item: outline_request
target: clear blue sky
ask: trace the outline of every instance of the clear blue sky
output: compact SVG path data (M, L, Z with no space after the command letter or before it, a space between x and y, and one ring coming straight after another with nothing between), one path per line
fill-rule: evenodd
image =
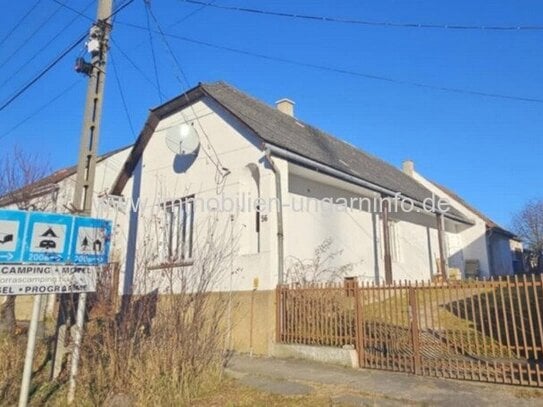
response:
M192 86L201 81L224 80L269 103L286 96L296 101L296 116L398 166L406 157L414 160L420 173L449 187L505 227L513 214L529 199L542 196L541 157L543 153L543 103L533 103L446 92L352 76L260 59L170 38L171 45ZM165 31L198 40L272 56L442 87L453 87L476 91L543 99L543 31L472 31L373 27L283 18L204 8L182 23L171 25L200 7L175 0L153 0L152 8ZM48 157L55 169L76 162L86 81L73 71L74 59L84 51L81 45L32 88L0 114L0 136L3 150L17 144ZM217 0L215 4L261 8L277 11L379 21L479 25L543 25L543 3L539 1L502 0L498 1L449 0L399 1L388 0L358 1L280 1ZM0 48L0 101L6 100L89 27L89 22L51 0L42 0L35 10ZM148 32L122 24L147 25L143 0L137 0L118 15L113 34L114 40L154 83L154 74ZM161 103L158 93L113 45L112 52L136 131L140 130L149 108ZM108 74L100 152L104 152L133 142L111 63ZM153 36L161 88L168 99L187 88L176 80L177 72L158 34ZM0 40L36 0L12 2L0 15ZM79 81L73 88L16 129L4 134L75 81ZM93 17L96 9L93 0L69 0L68 5ZM52 41L48 40L75 18L74 22ZM35 35L31 35L45 20L49 20Z

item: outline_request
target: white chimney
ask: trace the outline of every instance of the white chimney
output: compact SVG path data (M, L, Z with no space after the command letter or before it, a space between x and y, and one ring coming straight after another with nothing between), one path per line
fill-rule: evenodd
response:
M294 108L295 102L289 99L285 98L284 98L277 101L276 104L277 109L283 113L284 113L292 117L294 117Z
M402 169L404 173L412 177L413 177L415 170L415 166L414 161L410 160L404 160L402 164Z

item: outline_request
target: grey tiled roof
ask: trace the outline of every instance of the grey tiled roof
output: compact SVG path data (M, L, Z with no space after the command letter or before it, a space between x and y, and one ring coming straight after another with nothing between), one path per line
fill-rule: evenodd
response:
M420 202L427 198L432 196L432 192L412 178L388 163L361 150L308 124L281 112L223 82L217 82L208 84L199 84L204 91L252 129L259 136L265 141L316 161L348 174L396 192L400 192L405 196ZM463 215L454 209L449 212L457 218L466 219Z

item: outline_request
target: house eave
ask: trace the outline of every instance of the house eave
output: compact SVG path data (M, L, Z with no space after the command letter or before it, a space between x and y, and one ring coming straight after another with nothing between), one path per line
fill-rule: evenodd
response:
M271 154L296 164L328 175L345 181L350 183L373 191L386 196L391 197L407 198L413 201L415 205L420 208L423 207L423 203L404 195L398 191L394 191L347 173L311 159L270 143L263 143L263 149L271 151ZM466 218L461 218L447 212L441 212L445 217L453 221L467 225L472 226L476 223L474 221Z

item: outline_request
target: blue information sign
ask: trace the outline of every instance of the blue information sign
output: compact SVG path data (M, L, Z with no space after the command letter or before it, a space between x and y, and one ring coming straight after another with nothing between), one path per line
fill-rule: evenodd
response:
M76 264L85 264L89 265L104 264L108 262L108 256L111 237L111 223L105 220L90 218L77 217L74 222L73 235L74 240L71 246L71 259Z
M11 210L0 210L0 263L12 262L14 263L21 262L22 258L23 238L25 233L26 221L27 216L24 212Z
M7 210L0 210L0 264L4 263L53 264L102 265L108 262L111 233L111 222L106 220L53 213Z
M28 223L24 244L23 262L30 263L69 263L69 252L72 235L72 227L74 220L74 216L36 212L29 212Z

